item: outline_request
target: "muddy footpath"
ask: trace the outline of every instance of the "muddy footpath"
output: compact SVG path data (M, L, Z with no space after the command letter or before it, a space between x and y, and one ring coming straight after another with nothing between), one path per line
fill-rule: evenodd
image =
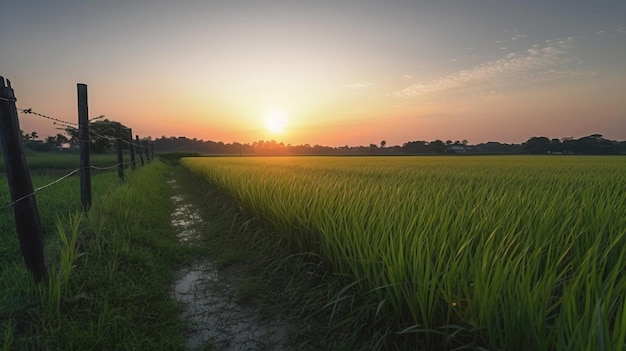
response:
M183 317L189 321L192 328L185 336L187 350L218 350L222 351L267 350L287 351L294 349L286 345L287 339L286 327L280 320L263 317L253 307L237 302L235 289L239 280L245 279L244 272L238 271L234 272L227 269L217 269L215 262L207 257L177 271L176 280L172 287L172 297L184 306ZM194 245L200 234L199 229L203 223L202 215L196 207L186 198L176 180L172 178L169 182L174 194L171 198L175 208L171 215L171 225L179 239L183 244Z

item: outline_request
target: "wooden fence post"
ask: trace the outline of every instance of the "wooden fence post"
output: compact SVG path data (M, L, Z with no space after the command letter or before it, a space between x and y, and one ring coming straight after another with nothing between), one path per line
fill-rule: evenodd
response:
M79 139L80 163L79 170L81 197L81 204L84 211L88 211L92 201L90 169L91 171L90 156L90 144L89 123L88 114L87 91L87 85L85 84L77 83L78 107Z
M132 128L129 128L128 131L129 141L128 146L129 144L129 149L130 157L131 167L134 171L136 168L136 163L134 149L133 136L132 132Z
M124 166L123 162L122 143L121 124L119 123L115 123L116 139L117 158L118 166L118 175L120 179L120 181L124 182Z
M43 239L43 231L35 199L32 181L24 153L23 144L15 102L14 92L9 81L0 76L0 139L13 207L17 233L21 250L28 270L34 275L35 281L39 282L47 279L47 272Z
M154 142L150 143L150 152L151 158L153 161L154 157L154 143L152 143Z
M136 135L136 141L138 150L139 158L140 156L141 166L144 166L144 160L140 142L139 137L140 136Z
M144 145L144 149L146 160L147 163L151 162L150 161L148 145L148 141L146 140L145 139L143 143Z

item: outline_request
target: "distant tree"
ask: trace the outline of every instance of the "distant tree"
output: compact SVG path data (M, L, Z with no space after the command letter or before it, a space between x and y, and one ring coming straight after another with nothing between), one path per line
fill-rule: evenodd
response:
M557 138L552 138L554 139L551 139L550 147L550 151L553 153L559 153L563 151L562 149L562 145L561 140Z
M59 145L68 144L69 142L69 140L65 135L61 134L57 134L56 136L56 140Z
M52 146L57 146L58 144L56 136L48 136L47 138L46 136L45 143L47 144L54 145Z
M20 130L20 131L22 135L22 140L26 143L31 140L31 135L30 133L26 133L22 130Z
M523 145L523 152L530 154L546 154L550 151L551 141L546 137L532 137L526 141Z
M439 140L436 140L429 143L429 148L431 152L436 153L443 153L445 152L447 148L443 141Z
M619 148L618 144L614 141L608 140L603 138L601 134L594 134L581 138L577 140L578 148L578 152L585 154L616 154L619 152Z
M385 148L387 143L385 140L382 140L380 143L380 148Z
M410 141L405 143L404 143L402 147L403 151L407 153L424 153L428 152L428 142L424 141Z
M116 125L120 122L110 121L107 119L91 122L89 126L90 138L90 151L94 153L105 153L113 143L116 137ZM65 129L70 138L69 141L73 144L78 144L79 134L78 129L69 127ZM125 125L121 125L122 131L122 138L128 140L128 133L123 131L128 129ZM127 144L123 144L125 148Z
M521 145L517 144L507 144L491 141L485 143L481 143L474 146L471 150L475 153L502 154L522 153L522 149Z

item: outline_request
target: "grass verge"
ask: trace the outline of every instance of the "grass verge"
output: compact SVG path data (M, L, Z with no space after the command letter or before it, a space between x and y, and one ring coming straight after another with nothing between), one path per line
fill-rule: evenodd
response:
M116 349L175 350L184 348L185 323L179 318L179 308L171 299L171 288L175 267L193 258L195 250L179 244L170 227L169 217L172 206L167 195L171 191L166 182L170 167L156 161L134 172L130 172L124 183L96 201L88 215L72 214L57 221L59 238L57 250L48 249L51 262L49 283L38 286L25 274L10 273L16 277L12 294L20 296L19 307L2 313L0 335L4 350L89 350ZM15 271L24 271L17 263Z

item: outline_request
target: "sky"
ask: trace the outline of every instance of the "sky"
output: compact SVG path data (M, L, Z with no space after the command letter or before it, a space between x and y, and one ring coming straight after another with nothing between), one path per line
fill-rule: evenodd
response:
M416 140L466 140L471 144L486 142L521 143L533 136L576 138L596 133L613 140L626 140L626 0L580 1L509 0L419 1L398 0L168 1L154 0L116 1L52 1L4 0L0 10L0 75L11 80L19 107L70 122L77 122L76 83L88 84L89 115L122 122L141 137L182 136L206 140L247 143L271 139L288 144L317 144L330 146L379 144L384 139L389 147ZM42 136L56 134L60 126L34 115L20 114L20 126L25 132L36 131Z

